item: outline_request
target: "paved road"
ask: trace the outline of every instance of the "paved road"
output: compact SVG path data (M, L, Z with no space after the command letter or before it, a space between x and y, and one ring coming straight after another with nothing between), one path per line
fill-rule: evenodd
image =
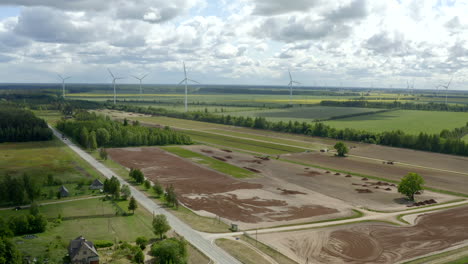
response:
M240 262L224 251L212 243L200 233L194 230L189 226L162 208L137 189L132 186L129 186L133 197L144 207L151 212L158 214L162 214L166 216L168 221L171 226L178 234L182 236L190 243L216 263L227 264L240 264ZM106 177L110 178L115 175L122 184L127 184L124 180L110 170L87 153L78 147L69 140L62 139L61 134L53 128L49 126L53 131L55 136L60 139L74 151Z

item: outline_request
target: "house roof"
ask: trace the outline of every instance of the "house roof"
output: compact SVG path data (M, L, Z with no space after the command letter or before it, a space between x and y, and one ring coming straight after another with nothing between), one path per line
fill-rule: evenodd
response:
M80 236L70 242L69 249L69 255L72 260L80 250L84 247L88 249L97 256L98 256L98 254L95 248L93 243L91 241L87 241L83 236Z
M92 183L91 186L103 186L103 184L99 179L95 179Z
M60 193L61 192L67 192L68 193L69 192L67 188L63 185L59 188Z

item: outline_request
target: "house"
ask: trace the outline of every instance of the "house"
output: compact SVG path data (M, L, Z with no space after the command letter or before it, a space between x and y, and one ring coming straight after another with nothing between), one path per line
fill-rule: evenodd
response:
M60 197L67 197L69 196L69 192L67 188L63 185L59 188Z
M92 190L99 190L103 189L104 184L98 179L95 179L92 183L89 188Z
M87 241L83 236L80 236L75 239L71 240L68 251L70 259L70 264L99 264L99 256L96 249L91 241Z

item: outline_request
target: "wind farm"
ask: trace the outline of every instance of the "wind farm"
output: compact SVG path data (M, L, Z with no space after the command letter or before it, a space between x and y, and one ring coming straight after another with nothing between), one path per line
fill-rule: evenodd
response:
M465 1L373 1L351 0L327 1L238 0L228 1L37 1L9 0L0 2L0 264L47 263L94 264L102 263L207 264L310 264L314 263L445 264L468 263L468 29Z

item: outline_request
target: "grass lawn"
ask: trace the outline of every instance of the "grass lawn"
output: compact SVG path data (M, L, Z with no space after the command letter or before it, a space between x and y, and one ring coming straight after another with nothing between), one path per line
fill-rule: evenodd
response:
M43 119L48 123L53 126L63 117L63 114L60 112L56 110L35 110L33 111L36 116Z
M399 129L411 134L419 134L420 132L424 132L432 134L439 133L444 129L451 129L464 126L468 121L468 113L464 112L452 112L430 111L404 110L398 110L394 111L361 116L328 121L324 123L333 127L342 129L347 128L352 128L360 130L376 132L390 131Z
M254 177L254 173L250 171L230 164L198 153L183 148L181 147L170 146L166 147L160 147L167 151L183 158L189 159L195 162L209 167L215 170L225 174L230 175L236 178L247 178Z
M365 108L351 107L338 107L316 106L311 107L297 107L282 109L269 109L249 111L238 112L234 113L228 113L232 116L257 117L263 117L270 121L278 122L280 121L287 122L291 121L306 122L311 122L315 120L322 120L327 119L338 116L353 114L357 114L377 111L382 109Z
M216 244L242 263L247 264L270 264L265 258L255 251L247 246L239 242L233 240L221 238L215 241Z

